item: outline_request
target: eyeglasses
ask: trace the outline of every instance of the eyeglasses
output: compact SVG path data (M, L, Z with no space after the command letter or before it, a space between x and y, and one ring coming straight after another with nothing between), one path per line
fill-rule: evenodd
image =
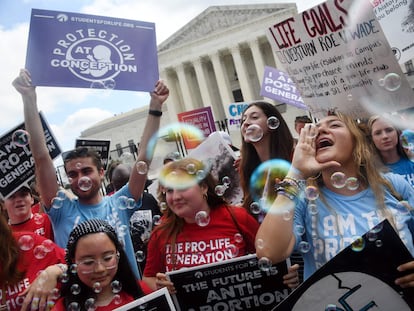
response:
M107 254L100 259L96 259L88 258L81 261L77 262L76 263L78 267L78 272L80 272L83 274L88 274L93 273L97 265L100 264L104 266L106 270L111 270L116 268L120 257L120 253L116 251L116 253Z

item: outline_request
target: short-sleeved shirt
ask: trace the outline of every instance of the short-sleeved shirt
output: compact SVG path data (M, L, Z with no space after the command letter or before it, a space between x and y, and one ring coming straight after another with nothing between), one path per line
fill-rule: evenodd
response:
M395 163L386 164L386 165L390 170L392 172L401 175L410 183L413 188L414 186L414 162L409 160L410 159L402 158L397 162Z
M51 249L49 242L47 245L49 251L46 252L41 250L43 241L47 239L32 232L13 232L14 237L22 246L20 249L20 253L17 267L19 271L24 271L24 278L16 284L9 284L5 285L0 283L0 298L5 294L8 310L12 311L16 311L20 310L25 296L19 296L22 292L26 290L30 284L37 276L39 272L47 268L48 266L59 263L65 263L64 256L65 255L64 250L56 245ZM6 293L3 293L3 288Z
M56 243L63 248L66 247L70 233L76 225L89 219L99 219L107 221L116 231L118 238L124 247L131 267L135 275L136 279L140 279L140 275L138 269L132 242L129 230L129 221L131 216L141 205L141 200L132 204L128 208L125 203L128 199L133 200L127 184L111 196L104 196L99 204L93 205L84 205L79 202L77 198L72 199L67 197L64 198L61 207L57 208L51 207L47 212L52 222Z
M308 208L308 201L304 199L300 200L295 209L294 222L295 228L306 228L304 234L299 230L294 230L296 241L295 249L299 251L301 247L300 243L309 243L310 251L303 253L304 261L304 279L308 277L342 250L353 242L357 236L361 236L384 220L377 206L374 194L370 187L352 196L346 196L335 193L322 186L320 190L328 205L322 202L320 198L315 200L317 214L314 208ZM389 191L385 189L385 205L394 216L398 215L397 220L398 234L410 252L414 255L413 239L409 226L412 221L411 213L400 213L401 209L399 202ZM393 185L395 189L410 205L414 207L414 190L402 176L387 172L386 177Z
M34 213L30 219L22 223L18 224L10 224L10 228L11 228L13 232L19 232L24 231L29 232L33 232L46 238L54 241L54 236L52 226L49 218L47 214L41 213Z
M254 251L254 243L259 224L245 209L241 207L228 208L223 205L219 207L211 209L210 214L210 220L207 226L201 226L196 223L185 223L182 230L178 235L174 246L161 235L159 231L153 231L148 246L148 257L144 272L144 276L153 277L159 272L166 272L180 269L186 267L190 267L217 262L236 257L245 255L250 252ZM233 211L234 221L229 211L230 208Z
M122 290L121 292L117 294L118 296L113 298L109 304L105 306L96 306L95 311L111 311L124 305L130 302L134 301L134 298ZM57 302L53 309L55 311L65 311L66 309L64 303L64 297L61 297Z

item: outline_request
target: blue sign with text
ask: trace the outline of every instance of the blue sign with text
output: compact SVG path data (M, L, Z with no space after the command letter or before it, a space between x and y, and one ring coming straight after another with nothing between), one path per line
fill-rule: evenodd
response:
M51 86L89 88L142 91L152 91L156 82L159 78L156 40L154 23L74 13L32 9L26 61L26 68L31 72L33 84L37 86Z

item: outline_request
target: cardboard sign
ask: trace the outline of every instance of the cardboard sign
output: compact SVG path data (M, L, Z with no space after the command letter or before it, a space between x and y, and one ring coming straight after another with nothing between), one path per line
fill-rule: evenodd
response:
M215 131L216 129L213 116L212 114L211 107L204 107L206 108L201 108L177 114L178 120L183 123L191 125L199 128L206 138L210 133ZM193 149L199 144L199 140L192 141L191 137L187 137L184 133L183 137L185 145L187 149Z
M114 311L172 311L176 310L172 301L170 294L166 288L162 288L154 292L122 306L118 308L114 309Z
M394 284L394 280L409 273L402 273L397 271L398 266L414 259L388 221L385 220L367 233L358 241L358 245L350 245L319 269L303 283L287 298L278 306L272 310L277 311L298 311L343 310L378 310L394 310L405 311L414 310L414 287L404 289Z
M270 310L288 296L291 290L283 284L283 277L287 272L288 267L287 262L284 262L264 268L259 267L257 257L253 254L227 260L217 263L209 264L167 272L167 277L172 281L177 292L173 297L177 310L200 311L227 310L245 310L249 309L265 311Z
M272 46L284 69L300 91L303 100L314 117L321 118L325 116L332 110L337 110L359 118L367 117L372 114L377 112L379 107L383 112L392 113L411 107L413 92L395 57L379 23L374 14L369 1L337 1L329 0L286 20L270 26L267 30L268 39ZM368 5L367 10L353 11L355 3Z
M66 12L32 9L26 60L26 67L30 71L33 84L37 86L51 86L145 91L152 91L156 82L159 78L156 40L155 35L155 24L146 22Z
M34 179L34 174L35 170L33 157L28 144L16 144L13 140L13 134L21 130L25 131L25 124L22 123L3 135L0 139L0 195L2 199L7 198L24 185L28 187L30 182ZM39 112L43 128L46 142L51 158L54 159L61 154L61 150L47 122L42 113Z
M289 76L285 73L269 66L265 66L264 75L260 95L266 97L294 106L301 109L308 110L307 106L305 105L301 96L295 85Z

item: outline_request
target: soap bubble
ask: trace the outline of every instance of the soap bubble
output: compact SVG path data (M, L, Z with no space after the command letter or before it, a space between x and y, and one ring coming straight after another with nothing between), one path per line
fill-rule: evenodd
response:
M21 250L26 251L27 251L31 249L34 247L35 242L32 236L30 235L22 235L18 240L18 244Z
M163 127L155 134L151 138L148 144L147 151L147 158L158 158L163 159L167 155L171 155L172 153L176 153L179 160L180 156L176 150L180 147L192 149L198 146L205 138L204 132L194 125L185 123L175 122L167 125Z
M264 135L263 130L259 125L255 124L251 124L246 130L245 137L246 141L254 143L260 141Z
M201 227L204 227L208 225L210 221L210 217L208 213L205 211L200 211L196 213L195 218L196 223Z
M280 123L279 119L275 116L272 116L268 118L267 121L268 128L272 130L277 129L279 127Z
M275 188L277 182L283 180L287 173L290 167L290 163L282 159L274 159L263 162L259 165L252 174L250 180L250 192L254 201L256 202L260 202L260 208L265 211L268 211L275 199L277 195Z
M82 176L78 181L78 186L80 190L85 192L91 189L92 187L92 180L87 176Z
M14 145L19 147L23 147L29 144L30 134L26 131L22 129L20 129L13 132L12 137L12 141Z

